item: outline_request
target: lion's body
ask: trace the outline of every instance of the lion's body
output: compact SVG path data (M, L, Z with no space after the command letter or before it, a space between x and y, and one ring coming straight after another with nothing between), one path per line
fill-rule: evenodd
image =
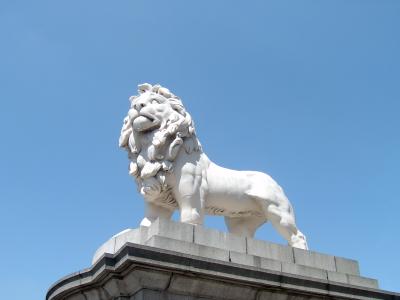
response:
M207 171L208 193L206 197L206 207L210 207L212 211L216 211L216 214L224 215L234 217L258 216L262 215L263 204L259 199L264 199L271 203L276 202L276 199L267 199L272 192L281 193L278 185L267 175L263 173L250 171L237 171L223 168L211 162ZM217 212L222 210L222 214Z
M224 216L229 231L240 235L253 236L257 228L269 220L277 230L292 246L307 249L305 237L297 228L292 207L280 186L267 174L251 171L237 171L223 168L210 161L203 151L194 131L194 126L190 116L185 110L180 100L166 89L159 86L145 85L140 86L140 95L132 99L131 107L121 132L120 145L127 150L131 161L130 174L135 177L140 192L146 200L147 206L146 215L141 224L148 227L157 217L170 218L174 210L179 209L181 214L181 221L193 224L202 224L205 214Z

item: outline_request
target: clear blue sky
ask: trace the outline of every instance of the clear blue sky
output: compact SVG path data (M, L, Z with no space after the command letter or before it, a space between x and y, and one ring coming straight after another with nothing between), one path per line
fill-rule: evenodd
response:
M127 156L117 146L121 122L128 108L128 97L136 92L137 83L161 83L181 97L196 122L198 134L206 152L212 160L226 167L264 171L272 175L284 188L296 210L299 227L307 235L311 249L359 260L363 275L379 279L382 289L400 291L399 268L400 104L400 2L387 0L275 1L138 1L134 0L104 1L33 1L1 0L0 5L0 100L0 190L1 210L0 223L2 264L0 274L0 287L3 299L41 299L50 285L61 277L89 266L93 252L112 235L128 227L137 227L142 216L143 204L127 171ZM268 224L257 232L257 238L284 243ZM209 218L206 225L225 229L222 219Z

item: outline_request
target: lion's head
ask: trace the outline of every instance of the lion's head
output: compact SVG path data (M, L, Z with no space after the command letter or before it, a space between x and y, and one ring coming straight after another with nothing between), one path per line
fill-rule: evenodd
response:
M156 128L165 127L165 122L172 121L185 113L184 112L181 101L176 97L171 94L168 90L157 85L153 87L148 84L139 85L139 95L130 97L131 107L128 114L132 122L132 129L138 132L144 132L156 129Z
M131 161L130 166L130 174L135 177L139 187L140 192L147 198L152 198L162 196L164 197L165 191L170 189L165 184L165 173L171 171L173 167L173 163L180 151L184 151L189 154L194 151L199 151L201 147L195 133L194 124L190 115L185 109L180 99L167 89L159 85L151 85L146 83L138 86L138 95L130 97L131 106L126 117L125 117L119 141L119 145L126 150Z

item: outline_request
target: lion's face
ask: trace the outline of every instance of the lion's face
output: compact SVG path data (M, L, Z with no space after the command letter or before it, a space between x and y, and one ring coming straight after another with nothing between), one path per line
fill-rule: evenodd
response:
M166 120L175 112L172 108L167 99L163 96L149 91L144 93L137 97L132 100L131 104L131 108L128 113L131 120L133 129L138 132L142 132L151 131L160 127L163 121Z

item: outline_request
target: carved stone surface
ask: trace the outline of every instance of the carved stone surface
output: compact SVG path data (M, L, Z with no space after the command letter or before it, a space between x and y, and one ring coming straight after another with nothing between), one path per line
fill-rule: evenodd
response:
M224 216L229 232L246 237L253 237L256 229L269 220L275 228L288 242L291 246L307 250L306 238L296 226L294 211L282 189L268 174L252 171L236 171L223 168L213 163L203 151L195 132L193 120L184 107L181 100L167 89L158 85L142 84L139 88L139 95L130 97L131 105L121 131L119 145L127 151L130 162L129 173L135 178L139 191L146 201L146 212L140 226L149 226L159 217L170 218L174 210L179 209L181 222L197 225L202 225L205 214Z
M250 254L246 247L237 246L235 251L225 249L225 244L221 241L235 237L231 233L219 234L217 230L209 229L197 233L211 235L215 240L212 247L196 243L196 235L195 226L163 219L158 219L149 228L143 227L136 229L126 230L110 239L101 249L114 249L109 253L100 253L92 267L63 278L51 287L47 295L47 300L108 300L127 299L131 300L148 299L192 300L209 299L223 300L231 299L242 300L279 299L286 300L349 299L370 300L375 299L400 300L400 294L379 290L377 280L354 275L358 270L357 261L311 252L303 260L306 266L294 261L289 262L285 256L272 259ZM293 252L298 250L288 246L281 246L280 250ZM328 263L330 256L334 258L335 265ZM267 245L275 245L268 242L258 241ZM126 242L119 245L118 240ZM249 238L244 238L245 245ZM271 246L262 248L275 249ZM239 245L243 242L238 240Z

